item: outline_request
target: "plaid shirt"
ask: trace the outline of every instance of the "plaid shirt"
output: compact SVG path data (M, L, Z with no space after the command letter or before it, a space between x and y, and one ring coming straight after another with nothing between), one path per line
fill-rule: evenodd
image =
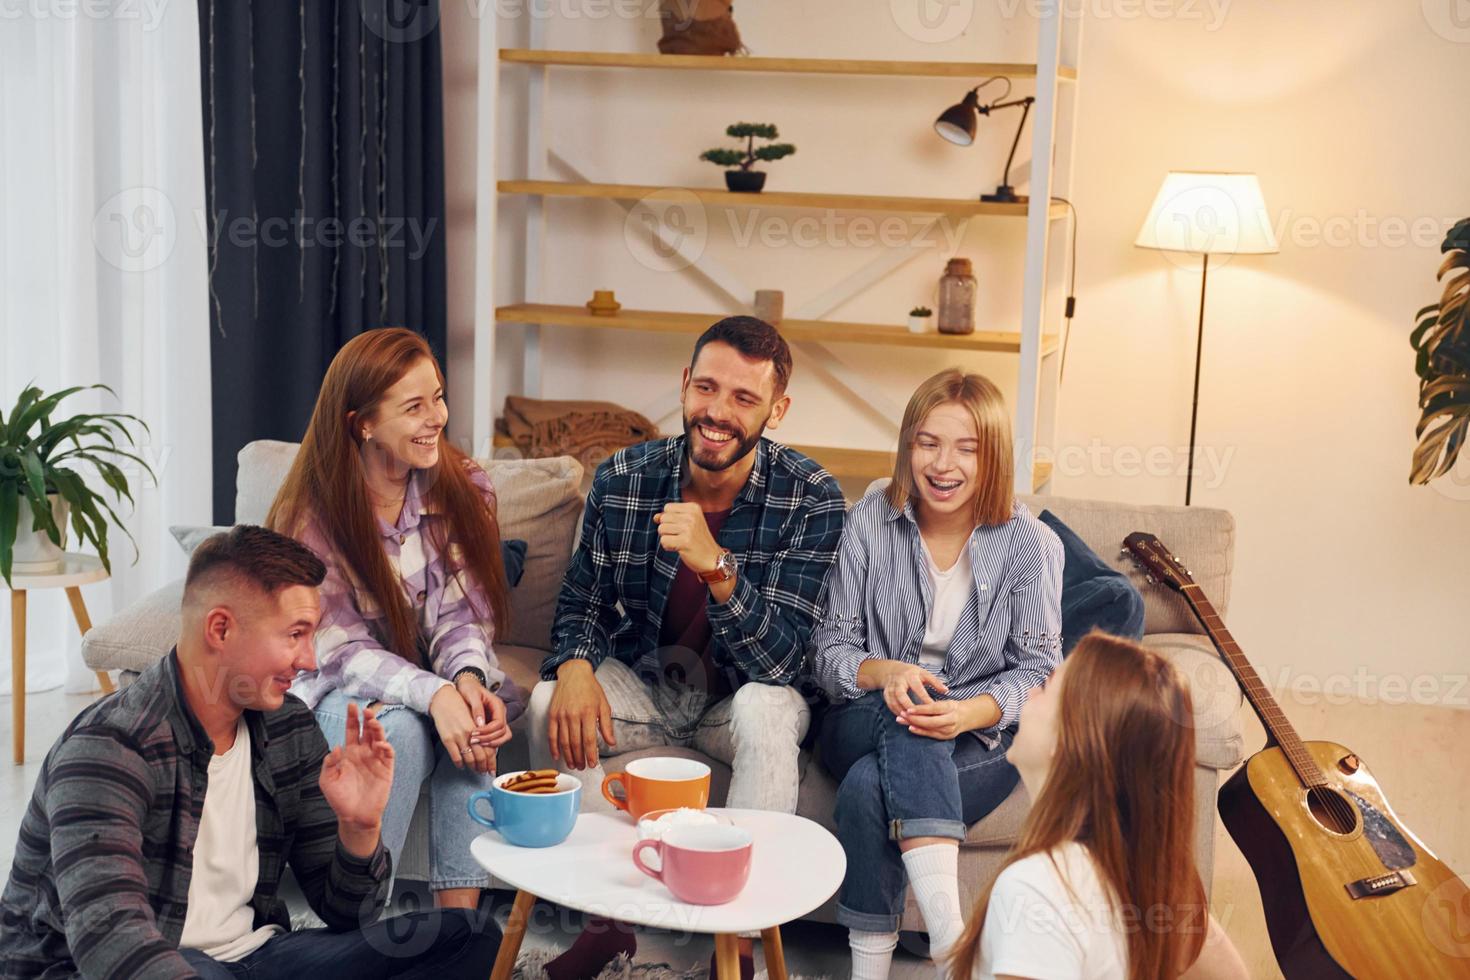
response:
M818 603L825 577L834 560L845 514L844 500L836 481L808 457L763 438L750 474L716 540L735 555L739 567L734 592L725 603L707 602L716 664L732 676L732 687L744 681L788 685L803 671L806 648L819 613ZM554 680L559 665L579 657L597 667L609 654L646 676L660 673L658 650L663 615L680 557L660 547L653 517L669 503L680 501L687 442L682 436L622 449L598 468L586 504L581 538L558 599L550 654L542 663L541 677Z
M464 588L465 576L452 572L450 565L459 563L459 549L451 542L447 556L436 551L430 523L441 518L425 498L427 474L415 469L408 485L404 503L396 524L377 521L388 563L398 576L419 624L420 653L429 670L385 649L383 613L367 589L360 586L316 521L309 521L294 535L323 560L328 574L320 589L322 615L314 641L318 670L301 673L290 690L312 709L332 690L340 688L348 696L408 706L425 715L433 696L460 671L471 666L485 674L487 687L506 700L511 719L518 715L525 695L508 682L492 649L493 624L476 609L489 610L489 601L472 579L469 591ZM492 512L496 499L489 477L478 465L467 463L469 475Z
M126 688L85 708L47 755L21 826L10 877L0 901L0 978L178 978L198 976L179 953L212 745L183 698L176 652L171 652ZM253 901L254 929L272 923L290 930L288 911L277 890L287 862L311 908L334 930L353 929L376 920L384 901L391 860L380 842L370 859L357 859L339 845L336 815L320 791L317 778L328 747L311 711L289 696L278 711L244 713L250 733L259 867Z

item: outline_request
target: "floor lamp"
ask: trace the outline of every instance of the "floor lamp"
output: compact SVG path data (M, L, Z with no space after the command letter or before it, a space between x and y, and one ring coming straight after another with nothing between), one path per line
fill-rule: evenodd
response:
M1266 254L1279 252L1258 181L1254 174L1186 171L1168 172L1134 243L1139 247L1201 255L1203 260L1190 433L1185 505L1191 504L1202 353L1206 286L1210 256L1217 254Z

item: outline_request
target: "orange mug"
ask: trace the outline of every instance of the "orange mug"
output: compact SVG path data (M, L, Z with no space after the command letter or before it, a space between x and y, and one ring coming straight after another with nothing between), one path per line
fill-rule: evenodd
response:
M616 807L630 813L636 821L650 811L683 808L703 809L707 805L710 786L710 768L702 762L678 757L645 757L630 762L624 771L608 774L602 783L603 796ZM614 796L610 789L616 784L622 785L623 797Z

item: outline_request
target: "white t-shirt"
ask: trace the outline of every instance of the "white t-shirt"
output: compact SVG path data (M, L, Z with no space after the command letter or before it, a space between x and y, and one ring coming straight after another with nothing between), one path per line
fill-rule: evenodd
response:
M1031 855L1007 867L997 879L988 904L974 980L993 980L998 974L1043 980L1113 980L1127 976L1127 937L1116 910L1085 846L1074 842L1056 847L1049 853Z
M208 782L195 843L187 908L180 946L200 950L218 961L231 962L244 958L282 930L274 925L253 929L254 913L251 904L259 873L255 799L249 729L241 717L232 748L210 758Z
M928 615L920 653L920 665L934 674L944 668L947 652L960 619L974 590L974 581L968 545L962 547L958 560L947 570L940 571L922 537L921 542L926 574L931 588L932 602Z

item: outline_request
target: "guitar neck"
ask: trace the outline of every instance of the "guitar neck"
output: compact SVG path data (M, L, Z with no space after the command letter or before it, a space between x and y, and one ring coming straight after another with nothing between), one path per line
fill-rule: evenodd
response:
M1222 619L1197 584L1189 584L1182 587L1181 592L1240 685L1245 695L1267 732L1268 740L1281 748L1304 785L1317 787L1326 783L1325 777L1275 699L1226 628Z

